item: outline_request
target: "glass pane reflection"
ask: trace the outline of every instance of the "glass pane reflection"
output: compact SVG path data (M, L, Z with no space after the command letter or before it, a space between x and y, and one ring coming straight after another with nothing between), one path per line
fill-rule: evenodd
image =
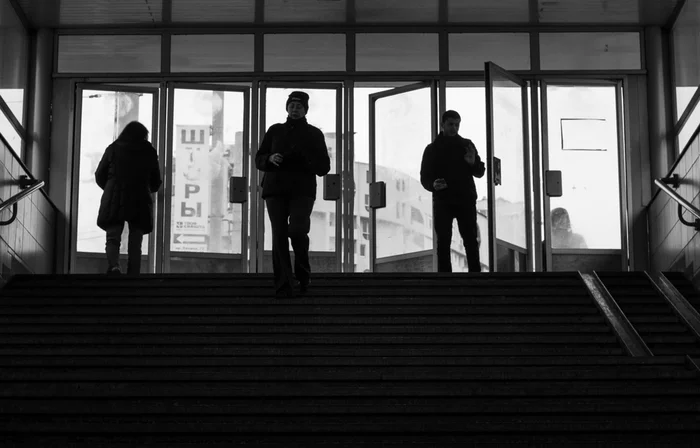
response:
M558 86L548 85L547 92L549 170L562 170L562 196L550 198L550 207L552 230L550 235L553 249L621 249L618 130L617 125L616 86ZM581 128L574 132L561 124L573 118L577 118ZM595 134L596 145L587 144L590 134Z
M493 149L494 157L500 159L501 169L501 184L496 186L494 199L496 227L496 238L523 249L527 249L527 228L525 180L524 145L523 124L524 114L522 100L522 89L520 85L506 78L500 78L498 74L494 73L493 98L493 124L494 134Z
M433 255L432 201L431 193L425 190L420 183L420 171L422 156L425 148L432 140L431 99L429 87L379 99L376 101L375 124L375 147L376 181L386 182L386 207L376 211L377 247L377 258L378 270L382 271L383 258L401 256L399 259L390 260L395 266L388 270L419 271L433 271Z
M228 184L230 176L243 176L243 149L245 101L243 92L235 91L176 89L174 95L173 140L171 225L170 251L176 253L242 254L242 221L243 205L228 203ZM195 266L185 266L184 263L198 263L193 259L171 258L171 272L200 272Z

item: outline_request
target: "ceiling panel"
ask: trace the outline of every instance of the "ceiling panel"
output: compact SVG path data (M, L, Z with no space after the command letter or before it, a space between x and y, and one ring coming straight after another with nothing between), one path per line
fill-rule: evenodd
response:
M390 23L388 22L435 23L438 21L438 0L355 0L356 21L362 23L373 22Z
M530 17L530 0L448 0L447 18L452 23L523 23L570 24L638 24L643 25L666 24L680 0L534 0L537 10L537 17ZM172 0L172 21L176 24L219 23L241 24L254 22L256 3L265 8L266 21L273 23L337 23L345 21L347 0ZM77 26L161 25L164 17L162 9L165 0L16 0L34 27L67 28ZM360 23L437 23L439 0L355 0L356 21Z
M676 6L681 0L537 0L539 20L542 23L574 23L597 24L621 23L652 25L650 24L664 25L668 20Z
M298 23L307 22L321 23L346 22L347 0L296 0L292 1L288 0L265 0L265 22L275 23L286 22L294 22Z
M172 0L172 19L173 23L199 23L206 22L229 23L253 23L255 16L255 0Z
M17 0L32 24L37 27L55 27L88 26L130 24L158 24L162 22L162 8L163 0L22 0Z
M529 2L521 0L500 0L496 1L470 0L448 0L448 18L449 22L458 23L529 23Z

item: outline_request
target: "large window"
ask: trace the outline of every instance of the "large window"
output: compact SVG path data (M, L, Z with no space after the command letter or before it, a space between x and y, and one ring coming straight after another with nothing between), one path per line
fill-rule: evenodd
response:
M483 71L485 61L491 61L506 69L513 70L530 70L530 35L526 33L459 33L449 35L449 70L462 70Z
M540 33L540 61L542 70L636 70L641 69L641 45L640 34L636 32L598 32L576 33L552 33Z
M171 72L178 72L251 72L254 68L254 36L250 34L231 35L222 34L214 35L172 35L171 40Z
M24 121L27 93L29 37L9 1L2 1L0 5L0 97L7 107L4 112L0 109L0 132L16 153L23 157L23 131L19 132L11 123L13 117L20 125L24 126Z
M680 118L688 106L693 95L700 84L700 68L697 63L700 58L700 15L700 4L696 1L688 1L683 8L672 31L674 76L674 83L676 99L676 119Z
M438 69L438 51L439 47L437 34L409 33L369 33L367 34L357 34L356 39L356 70L361 71L429 71Z
M66 73L152 73L161 71L161 35L106 35L102 36L88 35L79 35L73 36L65 35L58 38L58 72Z
M545 136L547 147L549 169L562 171L562 196L550 198L551 245L552 249L621 249L619 155L616 86L548 85L546 92L547 123Z
M344 71L346 67L345 44L345 34L266 34L264 41L264 66L266 71L307 72L322 71Z

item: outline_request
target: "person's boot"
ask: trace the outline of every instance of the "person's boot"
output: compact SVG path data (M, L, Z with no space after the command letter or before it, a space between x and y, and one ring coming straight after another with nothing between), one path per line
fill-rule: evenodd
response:
M118 266L115 266L108 268L107 273L109 275L119 275L122 273L120 267Z
M305 281L303 281L299 282L299 293L302 295L306 294L308 291L309 286L311 282L310 278Z
M294 299L296 296L293 287L287 283L278 289L276 290L275 297L278 299Z

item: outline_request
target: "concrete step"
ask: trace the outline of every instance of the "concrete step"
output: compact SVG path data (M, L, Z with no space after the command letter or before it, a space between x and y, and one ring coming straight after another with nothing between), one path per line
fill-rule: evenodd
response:
M624 413L616 415L565 415L476 415L450 414L402 415L314 415L258 415L252 416L220 415L212 416L148 415L144 416L54 415L25 416L21 415L0 415L0 431L10 427L15 432L74 432L105 433L169 433L173 434L204 433L230 433L247 434L256 433L278 434L293 438L296 434L329 433L408 433L469 434L473 432L490 433L511 432L516 428L527 428L527 432L542 432L546 433L565 432L569 433L611 431L673 431L696 427L698 417L693 414L683 414L639 415Z
M426 414L458 414L466 419L480 416L518 414L524 417L542 415L581 413L601 415L608 414L612 418L620 418L619 414L639 415L658 412L669 413L697 413L700 409L697 397L676 397L672 400L656 397L515 397L461 397L455 398L443 397L435 398L431 397L409 398L404 397L302 398L268 398L261 400L254 398L156 398L142 397L98 401L80 398L72 399L56 399L48 403L35 400L3 399L0 416L10 414L29 418L33 415L51 413L63 416L77 415L124 416L153 416L168 414L175 416L212 416L216 415L237 416L255 415L284 416L319 414L330 416L334 415L361 414L380 417L387 414L398 414L406 416Z
M564 345L573 344L615 344L615 337L612 333L606 334L575 333L567 334L543 334L535 335L523 333L459 334L400 334L377 335L371 334L358 335L334 334L274 334L270 335L256 334L233 335L209 334L118 334L54 334L14 335L0 334L0 346L38 345L51 346L63 345L67 346L98 345L148 346L152 345L165 346L253 346L263 345L276 346L352 345L363 346L382 345L413 346L417 347L434 345L451 346L482 344L488 345L515 344L525 345L538 344ZM670 342L690 342L681 336L673 336Z
M24 315L64 315L68 316L83 315L178 315L187 316L210 315L287 315L363 315L367 316L388 315L471 315L538 315L542 316L559 315L579 316L584 315L599 315L599 311L593 304L589 306L573 305L543 305L539 306L515 305L504 306L492 305L413 305L409 304L382 306L378 305L349 305L342 302L331 305L316 305L299 300L273 300L256 305L237 305L233 306L215 305L152 305L147 303L140 305L109 305L89 306L85 305L63 306L58 305L36 306L26 305L0 306L0 314L5 316Z
M40 432L15 434L5 434L5 439L10 446L53 448L78 447L102 448L148 446L175 448L205 447L210 448L229 448L233 446L258 446L270 448L348 448L426 447L463 448L469 446L528 447L635 447L673 448L692 447L700 435L700 431L625 431L541 433L531 432L521 425L514 425L510 431L492 432L473 431L468 434L460 433L443 434L436 432L394 434L390 433L362 433L350 432L330 434L325 433L307 434L256 434L252 435L237 433L211 434L175 434L121 433L105 435L88 432L75 434L55 433L44 434Z
M431 381L533 380L544 381L570 380L574 381L591 380L684 379L697 379L699 372L677 365L613 365L591 366L569 365L538 366L526 365L502 366L437 365L427 366L354 366L345 365L333 366L278 366L260 365L256 366L226 367L180 366L146 367L127 366L119 367L69 367L65 366L11 367L0 367L0 381L90 381L98 379L102 381L297 381L335 381L339 379L358 381L422 380Z
M67 357L84 356L167 356L177 357L186 356L282 356L290 357L307 356L327 357L348 356L435 356L439 357L494 356L564 356L623 355L624 351L618 343L608 344L584 344L566 343L562 344L544 343L529 345L497 344L466 344L451 346L445 346L441 344L408 346L384 344L358 346L354 344L341 346L335 345L296 345L292 346L276 345L236 346L186 345L175 346L159 345L77 345L73 346L57 345L38 346L34 345L11 345L0 346L0 356L63 356Z
M338 334L353 335L363 334L370 335L421 335L440 334L445 335L466 334L471 335L496 334L561 335L584 334L611 334L610 328L603 323L580 324L575 323L569 324L471 324L465 325L443 324L419 324L409 325L401 324L367 325L359 323L339 325L333 324L293 324L287 323L275 325L265 324L219 324L221 325L151 323L147 325L130 323L106 322L100 325L84 323L27 323L0 324L0 335L36 335L41 334L64 335L90 335L109 334L132 335L142 334L147 335L205 335L209 334L226 335L244 335L251 334L262 335L279 334L314 335L319 334L334 335ZM675 325L662 333L677 334Z
M485 369L508 367L552 367L565 369L572 366L583 369L604 368L636 369L641 371L649 367L685 368L687 361L686 355L665 356L631 357L626 355L612 356L528 356L520 354L509 356L481 356L459 357L421 356L327 356L323 357L307 356L290 357L286 356L248 356L244 357L210 356L131 356L116 354L118 355L68 356L63 357L23 355L9 356L0 356L0 366L17 367L142 367L264 367L273 368L280 367L363 366L368 367L385 366L404 367L408 366L421 367L440 367L467 366Z
M480 296L472 295L460 297L435 295L431 297L421 296L412 297L408 296L384 297L372 295L364 295L340 298L335 296L301 297L292 301L283 302L269 298L198 296L196 291L192 291L188 297L152 297L135 294L120 296L115 295L102 297L91 296L79 297L75 296L59 297L48 295L44 297L4 297L0 303L0 311L11 307L82 306L113 306L117 305L142 306L146 305L157 306L252 306L273 303L277 305L283 304L326 305L343 305L402 306L406 305L421 306L454 306L477 305L500 306L522 305L533 306L549 306L553 305L564 306L594 306L592 299L587 296L572 296L564 297L546 296L542 297L530 296L508 296L500 295Z
M327 325L347 326L368 325L428 325L445 326L449 325L470 326L480 325L489 326L512 325L548 325L552 324L567 325L607 325L601 314L577 315L538 315L526 314L510 315L484 314L476 316L469 315L441 314L395 315L388 313L381 315L368 314L360 315L316 315L310 314L302 315L296 314L292 315L271 313L267 315L221 315L217 314L197 315L178 314L174 315L145 315L141 314L103 315L86 314L77 316L68 314L55 315L51 314L11 315L0 315L0 329L10 325L37 325L54 324L77 325L93 324L106 325L142 325L147 326L181 324L224 325ZM657 321L647 316L647 321ZM668 323L668 319L659 318ZM674 319L669 322L678 322Z
M638 379L632 380L598 379L542 380L419 380L354 380L312 381L300 380L240 381L233 378L226 381L164 381L156 379L152 381L101 381L97 379L90 381L3 381L0 398L44 398L51 399L79 397L83 398L172 397L244 397L260 399L274 397L392 397L520 397L526 396L549 397L591 397L595 396L632 397L664 396L669 400L679 397L694 397L700 401L700 382L695 379Z
M475 286L463 285L367 285L363 286L353 285L319 285L314 279L308 295L322 297L327 296L347 298L370 294L374 297L438 297L455 296L459 297L476 296L527 296L544 297L548 296L563 297L587 297L579 285L567 286L545 285L540 287L531 285L496 286L488 285ZM251 297L274 298L274 291L272 283L265 285L209 287L185 286L169 286L133 289L126 284L109 286L93 287L76 285L63 288L56 288L49 293L49 287L19 288L10 288L2 293L6 298L79 297L131 297L135 294L144 297L225 297L240 298Z

